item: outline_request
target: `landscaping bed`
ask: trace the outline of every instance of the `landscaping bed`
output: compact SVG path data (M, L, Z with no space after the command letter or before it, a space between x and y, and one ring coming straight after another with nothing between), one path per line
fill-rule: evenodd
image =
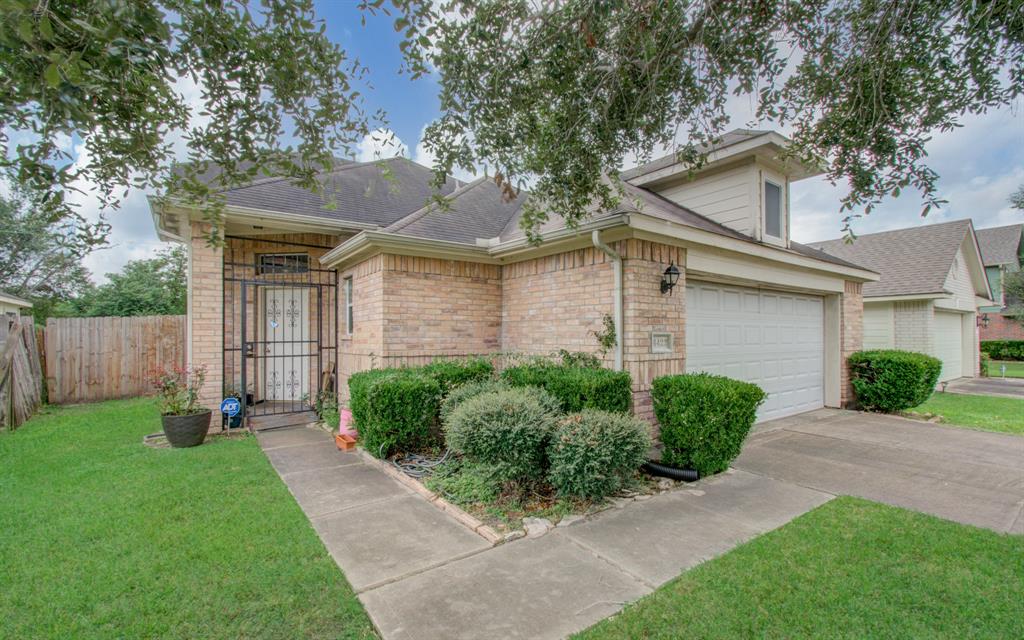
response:
M446 509L459 508L457 516L486 538L513 539L523 531L532 536L626 501L645 499L676 484L641 472L652 446L649 423L631 415L632 382L628 373L602 369L596 359L567 353L556 360L535 358L506 368L498 375L491 362L481 359L436 362L425 367L363 371L350 377L350 408L363 450L415 478L413 488ZM666 463L705 476L723 471L739 452L765 394L754 385L707 374L659 377L651 392L659 419Z

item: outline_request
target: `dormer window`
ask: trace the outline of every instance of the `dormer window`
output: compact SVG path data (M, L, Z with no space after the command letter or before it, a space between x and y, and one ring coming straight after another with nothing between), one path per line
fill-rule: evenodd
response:
M769 181L765 181L764 185L765 223L765 235L777 239L782 239L782 229L783 225L782 214L782 199L781 186Z

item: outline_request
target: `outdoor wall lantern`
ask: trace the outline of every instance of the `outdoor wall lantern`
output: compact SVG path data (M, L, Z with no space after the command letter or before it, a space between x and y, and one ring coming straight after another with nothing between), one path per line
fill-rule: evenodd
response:
M679 269L672 262L669 267L664 271L660 286L661 294L670 293L677 283L680 275Z
M977 318L977 325L982 328L986 328L989 326L990 320L988 315L989 314L985 313L978 317Z

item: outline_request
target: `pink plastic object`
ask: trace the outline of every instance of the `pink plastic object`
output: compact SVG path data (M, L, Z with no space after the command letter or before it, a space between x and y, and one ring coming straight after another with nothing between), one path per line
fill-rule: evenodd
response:
M353 420L351 410L347 408L340 409L339 434L354 437L358 436L356 429L352 426Z

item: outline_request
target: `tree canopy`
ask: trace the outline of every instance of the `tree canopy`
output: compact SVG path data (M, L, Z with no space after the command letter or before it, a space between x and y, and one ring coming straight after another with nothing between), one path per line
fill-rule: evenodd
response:
M735 95L753 94L759 119L792 129L792 156L820 165L831 180L849 185L841 206L847 220L909 187L921 192L924 212L939 203L935 172L926 163L925 144L933 133L959 127L964 115L1010 103L1024 88L1024 7L1020 0L977 2L966 0L845 0L798 2L775 0L579 0L563 2L520 0L455 1L431 29L434 63L441 74L441 118L428 130L427 141L443 169L486 163L504 183L516 188L531 184L532 199L522 223L531 231L554 210L572 223L581 219L595 199L607 209L619 197L603 176L615 172L627 155L646 160L659 148L672 148L682 136L679 159L697 165L701 160L699 146L726 131L728 100Z
M225 0L210 2L187 0L0 0L0 164L22 188L35 192L51 218L82 222L80 213L68 201L69 191L84 183L92 184L103 206L117 206L127 187L154 188L205 209L216 222L219 203L214 191L244 183L263 173L284 176L309 189L320 189L317 173L332 166L335 156L381 124L384 114L367 114L360 91L368 69L329 40L310 0ZM407 42L421 38L418 26L430 3L402 2L404 12L394 20ZM180 87L191 81L201 91L201 108L191 109ZM427 70L423 59L410 50L406 71L416 76ZM185 144L187 160L172 171L176 138ZM85 153L74 162L66 147L69 139L84 142ZM386 11L382 0L361 0L364 12ZM218 173L210 182L212 165Z
M159 252L154 258L130 261L125 265L120 273L107 273L108 282L99 286L89 285L79 295L60 304L55 311L55 315L80 317L113 316L174 315L184 314L186 310L187 284L187 254L181 245Z

